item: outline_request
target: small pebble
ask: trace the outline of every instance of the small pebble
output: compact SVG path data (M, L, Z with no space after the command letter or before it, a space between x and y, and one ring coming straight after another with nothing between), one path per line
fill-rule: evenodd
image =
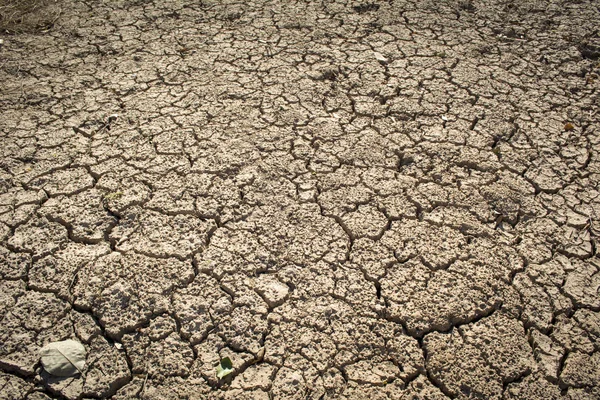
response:
M384 64L388 63L388 59L385 56L378 52L374 52L374 55L377 61Z

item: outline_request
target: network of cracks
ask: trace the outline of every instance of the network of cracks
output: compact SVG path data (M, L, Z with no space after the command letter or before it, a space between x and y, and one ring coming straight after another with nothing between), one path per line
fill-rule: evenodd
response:
M596 399L600 397L600 260L596 248L600 224L600 110L600 7L596 1L477 0L348 2L344 1L63 1L62 15L48 31L5 36L0 52L0 397L4 399L419 399ZM72 378L57 378L42 370L38 350L48 342L76 339L87 347L86 369ZM227 356L235 369L227 379L217 379L214 368Z

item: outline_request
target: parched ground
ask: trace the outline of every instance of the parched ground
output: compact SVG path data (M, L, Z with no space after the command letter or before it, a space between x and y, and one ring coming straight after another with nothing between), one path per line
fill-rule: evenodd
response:
M54 27L42 31L1 36L0 74L0 399L465 399L600 399L600 259L597 252L600 217L600 3L596 1L297 1L64 1ZM43 344L70 338L84 342L88 355L84 372L75 378L55 379L42 370L38 353ZM235 372L221 382L214 370L223 357L231 357Z

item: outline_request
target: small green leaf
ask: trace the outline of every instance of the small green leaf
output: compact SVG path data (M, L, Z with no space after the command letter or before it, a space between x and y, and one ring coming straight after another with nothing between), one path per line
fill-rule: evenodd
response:
M229 357L224 357L226 358L221 359L220 364L217 366L216 371L216 376L220 379L222 379L233 372L233 367L232 362Z
M111 192L104 196L104 199L107 200L116 200L122 197L123 196L123 192Z

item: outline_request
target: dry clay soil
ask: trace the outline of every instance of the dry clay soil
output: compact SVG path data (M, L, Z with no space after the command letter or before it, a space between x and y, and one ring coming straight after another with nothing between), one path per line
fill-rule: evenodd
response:
M46 32L1 36L0 68L0 399L51 399L596 399L600 398L600 261L597 251L600 212L599 1L384 1L365 3L338 1L65 1L60 19ZM47 342L78 339L87 349L86 369L73 378L54 378L42 370L38 352ZM214 368L227 356L235 369L226 379L217 380Z

